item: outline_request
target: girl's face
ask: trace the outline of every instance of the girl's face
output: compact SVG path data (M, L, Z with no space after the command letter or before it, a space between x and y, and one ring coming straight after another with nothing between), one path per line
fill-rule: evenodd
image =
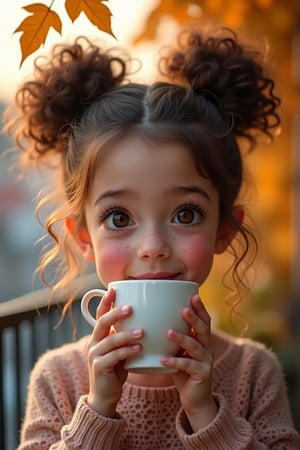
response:
M212 265L214 253L224 251L224 234L220 232L218 212L219 208L219 197L217 191L208 179L201 176L197 171L191 154L183 144L177 142L167 143L148 142L136 135L120 141L107 152L96 169L86 206L87 233L81 233L80 245L87 259L95 261L98 275L104 285L116 280L135 279L171 279L196 281L201 285L207 277Z

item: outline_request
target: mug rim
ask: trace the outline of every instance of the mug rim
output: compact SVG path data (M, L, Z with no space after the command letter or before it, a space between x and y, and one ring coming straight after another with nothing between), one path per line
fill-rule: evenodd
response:
M198 283L194 281L187 280L163 279L127 279L125 280L118 280L112 281L108 283L108 287L112 285L112 284L131 283L135 283L139 284L144 283L156 283L158 282L163 284L172 283L181 283L198 286L199 288L199 283Z

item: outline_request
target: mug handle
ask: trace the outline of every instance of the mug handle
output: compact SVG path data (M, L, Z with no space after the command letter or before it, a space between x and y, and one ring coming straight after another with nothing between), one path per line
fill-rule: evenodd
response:
M83 316L88 323L93 327L95 326L97 322L95 318L94 318L89 310L88 306L91 299L95 297L103 297L107 292L106 290L100 289L94 289L87 292L86 292L82 298L81 303L81 311Z

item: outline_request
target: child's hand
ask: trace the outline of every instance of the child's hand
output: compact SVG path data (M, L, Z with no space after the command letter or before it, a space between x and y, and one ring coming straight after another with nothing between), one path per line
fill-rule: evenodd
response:
M213 354L210 347L210 317L205 308L198 295L193 295L191 302L191 307L183 309L182 315L193 331L191 336L185 335L174 330L169 330L168 335L170 339L180 345L184 352L181 356L162 358L162 362L165 366L177 368L178 372L174 373L173 378L179 393L181 404L185 411L189 420L191 427L194 432L210 423L217 413L218 409L212 395L211 382L212 384Z
M117 322L131 314L131 307L125 306L111 309L115 296L115 292L111 289L102 299L97 310L97 323L95 326L88 345L89 352L88 353L89 377L90 387L87 402L92 408L100 414L107 417L114 417L116 406L122 394L122 387L127 377L128 372L123 368L123 361L140 350L141 346L136 341L142 337L142 330L124 331L113 334L110 333L111 327Z

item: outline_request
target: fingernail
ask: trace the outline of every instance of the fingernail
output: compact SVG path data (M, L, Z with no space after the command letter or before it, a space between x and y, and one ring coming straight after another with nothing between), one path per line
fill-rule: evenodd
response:
M161 363L165 363L166 365L169 361L169 357L165 356L162 356L160 360L161 360Z
M197 294L195 297L195 299L197 302L197 306L203 306L203 303L201 299Z
M169 333L170 335L170 336L174 337L178 337L179 335L179 334L176 330L170 329Z
M130 308L128 305L125 305L121 307L121 313L123 314L127 314L129 312Z
M186 307L187 308L184 308L186 314L191 317L193 314L190 308Z
M132 334L133 336L138 337L142 335L142 330L140 329L134 329L133 331L132 329Z
M131 349L134 351L136 351L140 350L140 345L138 344L133 344L135 345L131 345Z

